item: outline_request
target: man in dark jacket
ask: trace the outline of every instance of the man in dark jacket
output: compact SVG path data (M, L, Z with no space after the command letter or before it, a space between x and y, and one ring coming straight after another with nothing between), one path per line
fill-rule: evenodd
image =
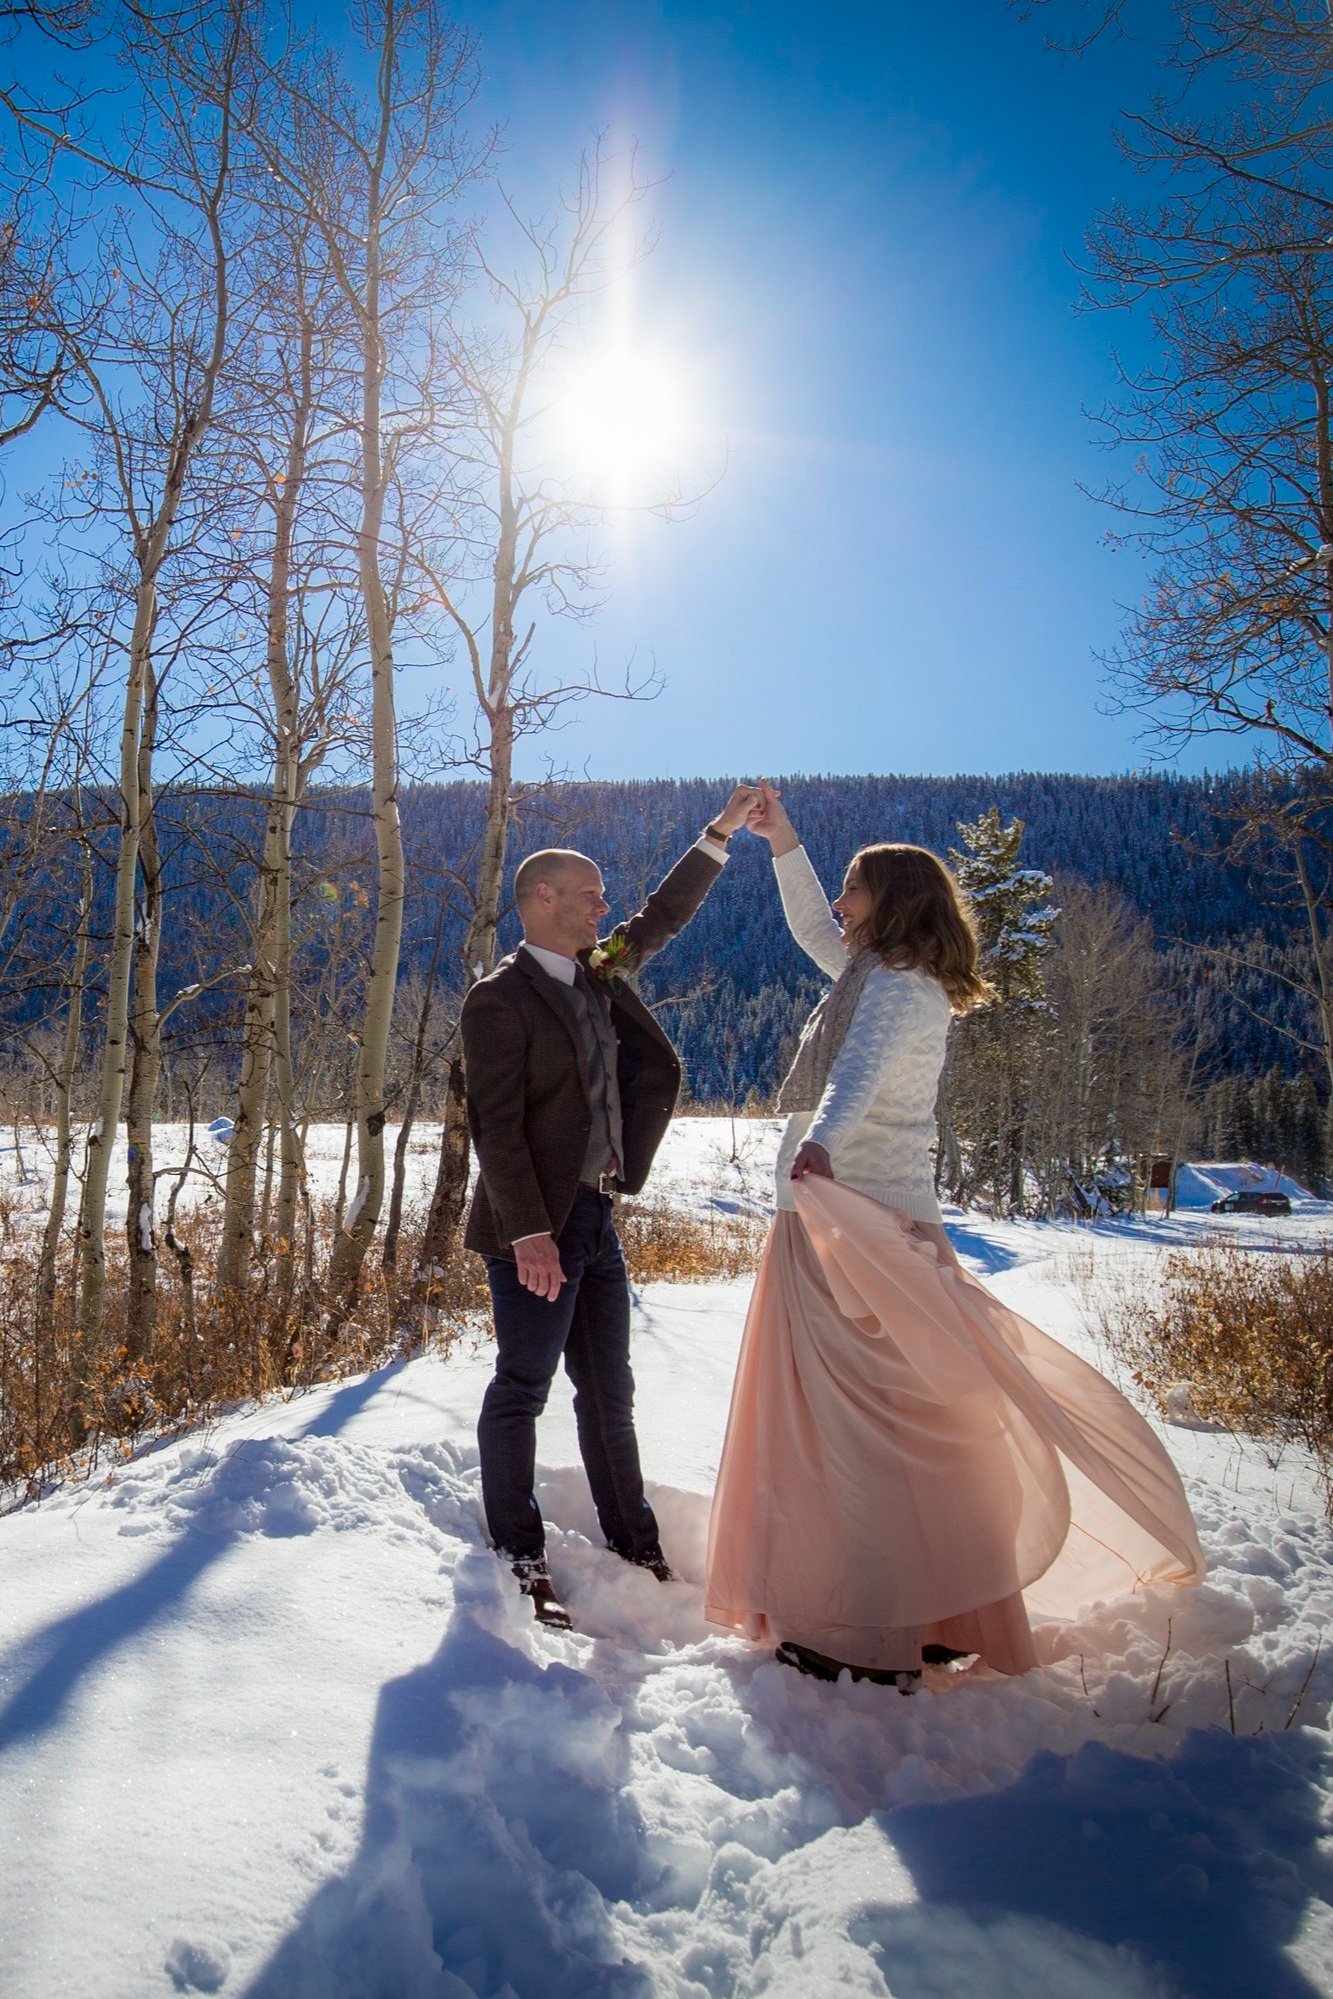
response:
M626 980L680 931L711 889L725 861L727 843L756 799L752 787L738 787L718 817L648 898L645 907L598 944L598 926L609 910L596 863L572 850L547 850L522 862L514 886L525 942L467 994L462 1013L469 1121L481 1172L464 1233L466 1244L484 1255L493 1302L497 1357L478 1425L484 1505L491 1538L543 1622L569 1626L546 1569L543 1521L534 1496L535 1426L562 1356L573 1386L580 1449L607 1546L623 1558L671 1580L643 1485L634 1426L627 1277L612 1216L612 1193L640 1191L676 1104L681 1068L670 1042Z

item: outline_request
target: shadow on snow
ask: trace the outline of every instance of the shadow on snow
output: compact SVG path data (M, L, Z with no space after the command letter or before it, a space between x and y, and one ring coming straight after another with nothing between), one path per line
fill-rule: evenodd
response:
M992 1927L1020 1915L1116 1949L1124 1946L1195 1999L1234 1999L1237 1994L1264 1994L1266 1999L1320 1999L1318 1989L1286 1955L1308 1901L1333 1894L1333 1861L1319 1850L1321 1797L1316 1772L1325 1750L1311 1731L1284 1737L1235 1737L1219 1730L1191 1732L1170 1762L1138 1758L1092 1742L1068 1758L1041 1751L1012 1785L996 1793L939 1805L909 1805L877 1815L882 1828L911 1872L916 1890L937 1921L945 1909ZM852 1931L888 1967L913 1911L868 1904ZM915 1988L894 1971L894 1999L913 1999Z
M458 1564L455 1615L434 1658L382 1688L370 1752L362 1846L346 1873L322 1887L247 1991L246 1999L461 1999L508 1990L517 1999L647 1999L661 1991L652 1964L632 1962L612 1904L662 1909L662 1866L628 1785L632 1726L590 1673L557 1663L543 1667L485 1625L496 1604L496 1565L478 1549ZM958 1802L903 1806L869 1814L909 1874L916 1900L882 1899L851 1881L839 1912L800 1907L757 1860L753 1888L772 1878L775 1920L833 1921L881 1970L896 1999L939 1999L950 1963L992 1995L1177 1992L1201 1999L1262 1992L1266 1999L1319 1999L1318 1990L1286 1954L1308 1904L1333 1893L1333 1864L1319 1852L1322 1739L1312 1730L1281 1737L1235 1738L1219 1730L1185 1736L1173 1761L1133 1756L1094 1742L1068 1758L1042 1751L1006 1789ZM806 1711L775 1706L740 1660L728 1677L767 1758L803 1760L813 1789L840 1779L822 1769ZM747 1989L749 1917L700 1978L716 1999ZM774 1860L820 1838L819 1821L790 1820ZM867 1818L845 1798L848 1825Z
M496 1565L488 1550L473 1550L457 1566L455 1613L435 1657L381 1690L370 1752L362 1846L347 1873L323 1887L248 1989L248 1999L461 1999L508 1988L520 1999L649 1999L655 1989L646 1970L625 1961L608 1915L608 1904L636 1896L644 1866L643 1822L625 1787L629 1777L629 1746L619 1709L587 1674L558 1663L542 1666L479 1623L475 1608L495 1601Z
M18 1744L38 1738L55 1726L81 1683L124 1646L177 1612L203 1574L224 1558L244 1535L237 1529L194 1530L177 1538L154 1562L128 1582L59 1619L23 1641L11 1657L22 1659L27 1669L20 1684L0 1707L0 1755ZM397 1365L348 1384L333 1395L327 1408L294 1435L299 1438L333 1436L363 1408L372 1395L402 1368ZM216 1470L225 1478L228 1463L241 1459L255 1440L243 1439ZM265 1530L274 1535L285 1531L279 1523Z

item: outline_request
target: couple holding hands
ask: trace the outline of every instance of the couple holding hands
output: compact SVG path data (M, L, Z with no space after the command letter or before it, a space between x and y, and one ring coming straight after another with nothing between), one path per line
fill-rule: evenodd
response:
M470 1123L480 1171L464 1239L485 1258L494 1311L497 1361L477 1426L489 1536L544 1624L571 1627L547 1563L534 1487L536 1422L562 1359L573 1386L579 1447L607 1548L668 1584L673 1578L644 1489L634 1424L628 1281L614 1225L613 1195L641 1190L675 1106L681 1073L674 1049L629 981L692 917L723 871L731 838L744 827L770 845L780 904L796 941L833 983L806 1023L778 1103L789 1114L777 1165L776 1210L747 1319L710 1523L705 1615L819 1679L851 1675L912 1691L924 1667L974 1655L1003 1674L1039 1663L1031 1616L1070 1621L1083 1606L1157 1580L1194 1581L1203 1561L1180 1477L1148 1424L1100 1374L1004 1306L960 1266L942 1225L931 1172L935 1103L951 1018L989 1000L972 919L947 867L926 849L892 842L865 846L849 860L839 895L829 903L775 788L743 784L635 914L599 938L608 909L598 865L572 850L545 850L522 861L514 884L524 943L466 995L462 1019Z

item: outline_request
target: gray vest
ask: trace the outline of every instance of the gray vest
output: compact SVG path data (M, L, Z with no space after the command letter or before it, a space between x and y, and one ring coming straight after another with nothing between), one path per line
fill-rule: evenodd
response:
M582 1042L588 1077L592 1123L580 1179L595 1185L606 1171L619 1172L623 1161L622 1115L617 1070L618 1043L607 1004L591 987L581 967L575 984L562 988L573 1007Z

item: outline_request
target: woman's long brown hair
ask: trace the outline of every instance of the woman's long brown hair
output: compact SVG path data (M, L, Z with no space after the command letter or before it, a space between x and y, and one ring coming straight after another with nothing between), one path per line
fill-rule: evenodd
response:
M856 948L872 950L894 969L922 969L941 982L954 1013L960 1015L993 998L994 990L981 972L979 945L974 919L962 891L947 867L930 851L908 844L882 843L864 847L852 858L861 883L872 898L871 914L858 933Z

